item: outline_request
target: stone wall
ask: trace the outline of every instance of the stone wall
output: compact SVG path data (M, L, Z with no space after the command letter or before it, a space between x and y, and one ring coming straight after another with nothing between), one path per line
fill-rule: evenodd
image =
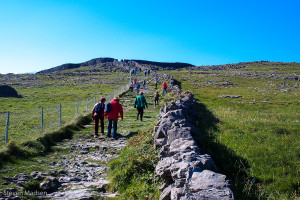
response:
M201 150L193 139L193 136L199 136L201 133L193 126L191 122L194 117L198 116L195 106L195 100L193 94L189 92L182 92L179 87L174 85L174 81L170 75L158 75L164 78L169 77L169 88L182 96L175 102L163 105L160 113L158 117L158 122L154 128L155 148L161 148L159 156L160 161L158 163L156 167L156 172L165 183L161 186L162 193L159 200L180 199L219 199L223 199L230 200L234 199L230 182L225 175L218 173L218 169L210 155L206 154L202 154Z

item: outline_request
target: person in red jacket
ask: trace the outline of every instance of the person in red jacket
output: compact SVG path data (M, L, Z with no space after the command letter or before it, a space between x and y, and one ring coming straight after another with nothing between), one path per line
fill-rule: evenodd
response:
M163 82L163 86L162 84L163 90L163 94L166 93L167 95L167 86L166 82Z
M109 123L108 124L107 138L110 138L111 136L111 128L113 128L113 131L112 138L117 139L117 124L119 116L119 112L122 120L123 120L123 109L121 104L119 103L120 99L117 95L110 103L111 105L111 111L108 113L106 113L104 114L108 116Z

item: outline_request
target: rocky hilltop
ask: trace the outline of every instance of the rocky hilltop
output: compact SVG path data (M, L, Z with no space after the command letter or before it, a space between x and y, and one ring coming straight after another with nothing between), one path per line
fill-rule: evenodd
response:
M37 74L50 73L57 71L61 71L62 70L78 68L82 66L93 66L104 63L117 61L116 59L112 58L97 58L85 62L76 64L72 63L69 63L65 64L55 67L37 72Z
M96 67L100 65L108 68L112 66L124 68L128 70L130 66L142 67L143 68L148 67L154 70L179 70L182 68L188 68L191 70L199 69L202 70L221 70L236 69L247 68L253 65L283 65L294 64L295 62L290 63L280 62L261 61L245 62L233 63L229 64L217 65L198 66L187 63L175 62L160 62L143 60L129 59L123 59L119 61L118 59L105 57L106 58L98 58L92 59L88 61L80 63L69 63L65 64L38 72L36 73L39 74L52 73L64 70L78 68L83 66Z
M151 68L154 69L161 69L172 70L176 69L189 67L193 67L194 65L186 63L174 62L176 63L164 62L158 62L143 60L129 60L129 59L118 61L118 59L110 58L96 58L85 62L74 64L76 63L69 63L65 64L55 67L37 72L37 74L42 74L55 72L70 69L78 68L84 66L96 66L101 64L110 65L108 64L113 64L117 66L121 66L123 67L127 65L132 66L137 66L141 65L145 66L146 65Z

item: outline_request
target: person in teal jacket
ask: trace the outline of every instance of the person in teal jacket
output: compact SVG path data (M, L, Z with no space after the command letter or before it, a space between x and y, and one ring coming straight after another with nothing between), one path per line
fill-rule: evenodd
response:
M143 92L141 92L143 91L139 92L139 96L137 96L134 102L134 107L137 108L137 121L139 118L140 115L140 119L142 122L142 118L144 113L144 108L146 107L148 108L147 102L145 97L143 96Z

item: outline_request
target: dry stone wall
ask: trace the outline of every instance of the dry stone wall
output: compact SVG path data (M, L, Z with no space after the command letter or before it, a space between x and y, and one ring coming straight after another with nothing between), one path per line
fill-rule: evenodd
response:
M158 117L158 122L154 128L155 148L160 148L159 161L156 167L156 172L165 183L161 186L162 193L159 200L173 200L177 199L184 200L212 199L219 200L230 200L234 199L233 193L230 188L231 186L230 182L225 175L218 173L218 169L210 155L206 154L202 154L201 150L193 139L193 136L199 136L201 133L191 123L192 119L198 115L195 106L195 100L193 94L190 92L182 92L179 87L175 85L172 76L157 74L163 78L168 78L169 82L169 88L174 91L175 91L182 97L176 101L162 106L161 111Z

